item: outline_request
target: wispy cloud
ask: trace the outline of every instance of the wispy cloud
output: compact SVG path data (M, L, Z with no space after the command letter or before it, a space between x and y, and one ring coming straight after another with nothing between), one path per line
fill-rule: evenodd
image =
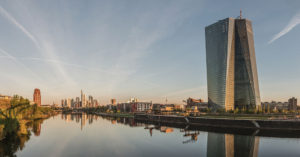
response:
M19 22L6 10L1 6L0 7L0 14L4 17L10 22L23 32L34 44L39 52L40 52L47 58L53 59L54 60L58 60L58 57L56 53L57 51L55 47L49 38L40 35L40 37L38 37L31 32L27 29ZM65 83L67 83L71 85L76 85L75 81L69 76L64 68L59 64L55 64L54 62L50 62L52 67L54 68L55 72L59 74L64 79ZM23 18L26 18L29 23L31 19L26 17ZM35 34L41 34L46 33L45 29L44 32L41 33L41 32Z
M37 40L33 34L32 34L22 25L10 14L2 7L0 5L0 12L4 17L8 19L8 21L9 21L22 31L26 36L30 38L37 47L39 47L38 41Z
M33 57L23 57L25 58L21 58L21 60L28 60L42 62L57 64L58 64L71 67L81 69L87 71L103 73L114 75L120 74L118 73L114 73L111 71L105 70L98 68L91 68L77 64L70 63L63 61L59 60L49 59Z
M54 0L49 3L30 1L9 1L1 3L0 10L0 18L4 19L2 25L9 30L6 34L11 35L6 45L0 45L14 56L4 55L0 58L8 63L15 63L7 60L12 60L23 63L42 78L49 96L60 98L63 95L71 96L78 90L83 89L95 96L96 95L107 98L116 97L122 97L129 92L131 96L141 95L139 99L144 99L145 95L139 94L145 91L152 95L151 91L161 88L162 85L156 74L159 69L152 68L150 64L153 59L153 64L157 64L154 55L159 52L167 54L169 52L162 50L157 50L158 47L184 25L188 18L192 18L193 11L199 11L199 7L193 9L191 6L198 3L188 3L177 0L170 2L148 2L144 4L135 2L121 4L112 2L105 5L97 5L104 3L98 1L90 2L95 5L79 5L65 1L63 2ZM16 76L21 76L17 71L11 75ZM9 67L8 69L17 69L17 67ZM18 40L14 40L11 38L18 38ZM30 79L35 80L35 76ZM28 84L25 80L23 84ZM60 7L56 7L59 3Z
M167 97L172 97L182 95L184 95L197 92L197 90L200 94L200 91L204 91L202 90L206 88L203 86L198 86L200 87L196 87L184 89L176 91L169 93L166 94Z
M273 38L268 42L269 44L273 42L283 36L289 32L295 27L299 24L300 24L300 10L296 15L292 17L292 18L284 29L277 34L273 36Z
M118 86L121 83L125 81L139 70L137 65L138 61L150 52L151 46L175 32L175 31L184 21L189 15L191 11L185 9L184 3L177 2L179 3L173 3L166 7L156 12L152 10L144 12L138 16L135 26L131 28L129 37L127 41L123 45L120 49L120 56L116 59L116 63L110 70L116 73L123 71L127 71L128 73L119 77L115 77L110 81L109 92L113 92L114 88ZM152 22L153 20L157 21L154 25ZM152 28L147 26L152 25ZM147 83L150 85L151 83Z
M4 58L13 60L14 63L20 66L29 72L35 77L40 79L41 80L39 76L29 68L21 62L17 58L13 56L9 53L1 48L0 47L0 51L3 55L4 53L4 56L0 56L2 58Z

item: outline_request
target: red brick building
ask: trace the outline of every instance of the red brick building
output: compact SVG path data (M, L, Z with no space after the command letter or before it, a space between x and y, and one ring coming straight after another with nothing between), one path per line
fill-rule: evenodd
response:
M41 106L41 96L40 89L36 89L38 88L34 89L33 100L38 106Z

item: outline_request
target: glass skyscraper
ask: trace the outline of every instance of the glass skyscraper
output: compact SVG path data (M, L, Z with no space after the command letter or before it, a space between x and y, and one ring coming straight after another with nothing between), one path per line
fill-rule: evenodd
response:
M211 108L215 110L221 108L228 110L232 110L236 108L254 108L260 105L260 97L256 64L253 36L251 21L244 19L240 19L226 18L206 27L205 29L206 43L207 80L208 84L208 103Z

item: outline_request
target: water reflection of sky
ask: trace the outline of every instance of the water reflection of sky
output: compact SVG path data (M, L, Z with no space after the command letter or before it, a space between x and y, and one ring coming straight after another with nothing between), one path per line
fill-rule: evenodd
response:
M62 116L60 115L43 122L41 130L40 136L32 136L29 141L25 143L25 146L22 151L17 152L17 156L34 157L41 157L68 156L72 157L81 156L126 156L130 157L141 156L145 157L149 156L241 156L287 156L291 157L300 155L300 143L299 139L287 138L278 138L260 137L225 134L197 131L192 131L188 132L181 129L171 128L164 126L146 125L130 120L121 119L115 120L87 115L73 116Z

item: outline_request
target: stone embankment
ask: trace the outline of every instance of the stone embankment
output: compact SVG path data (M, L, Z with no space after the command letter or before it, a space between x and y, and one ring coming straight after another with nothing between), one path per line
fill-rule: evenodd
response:
M171 123L181 125L202 126L216 127L227 128L234 128L253 129L257 129L264 130L262 129L287 130L299 130L300 132L300 120L255 120L251 119L247 120L248 119L238 120L222 118L209 118L193 117L177 116L163 115L141 114L135 114L134 117L135 119L140 120L152 122L156 122Z

